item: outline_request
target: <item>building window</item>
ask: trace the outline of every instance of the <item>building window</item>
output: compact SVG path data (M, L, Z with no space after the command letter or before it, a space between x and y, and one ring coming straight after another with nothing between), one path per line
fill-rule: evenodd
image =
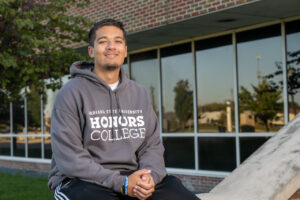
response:
M198 149L199 153L198 152L199 160L199 168L205 170L229 171L232 171L236 166L236 157L235 142L235 138L204 138L200 137L202 138L198 138L198 145L199 145Z
M131 79L144 86L150 96L151 102L153 106L153 108L158 118L159 114L159 71L157 57L157 52L155 49L154 51L150 51L136 54L130 56L131 78Z
M266 142L269 138L270 137L262 137L258 138L248 137L244 137L240 138L240 158L241 162L245 161L250 155Z
M192 138L177 138L165 137L163 138L163 142L165 149L164 157L165 159L166 167L175 168L177 168L194 169L195 165L194 152L194 139Z
M122 66L122 67L124 70L127 77L130 78L129 68L127 62L127 57L124 61L123 65Z
M0 91L0 135L3 137L0 137L0 155L6 155L4 156L10 155L10 150L11 138L9 137L8 136L10 132L10 105L8 100L6 94Z
M283 116L283 95L282 90L283 84L283 80L281 64L282 53L281 40L280 25L276 25L243 32L237 34L238 73L239 95L239 106L240 128L240 132L277 132L284 124L284 120L275 120L276 117Z
M286 34L287 46L287 75L288 89L289 111L289 120L292 120L295 116L297 114L300 112L300 41L300 20L297 21L286 23L286 30L287 36Z
M235 132L234 121L234 101L233 90L234 86L233 71L234 67L233 62L234 60L232 42L232 36L230 35L195 42L197 73L197 94L198 120L197 118L198 126L198 132L203 132L207 133L212 132Z
M162 82L162 108L163 120L162 124L163 128L163 132L169 133L174 132L180 133L187 132L194 132L193 99L194 78L193 77L193 62L191 50L191 43L182 44L174 46L161 49L161 60Z

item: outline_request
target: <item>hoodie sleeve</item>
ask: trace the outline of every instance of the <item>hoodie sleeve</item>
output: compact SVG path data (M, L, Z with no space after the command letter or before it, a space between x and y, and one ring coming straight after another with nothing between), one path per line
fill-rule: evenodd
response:
M158 120L154 111L150 103L149 102L148 110L149 115L146 136L145 140L141 147L139 149L138 153L139 165L139 169L149 169L152 171L151 174L154 180L155 184L159 183L165 177L167 173L165 167L164 158L163 156L164 152L164 148L160 139L160 130Z
M99 164L95 162L90 154L83 146L83 141L80 125L80 121L78 115L72 113L58 108L54 107L52 114L51 123L52 146L53 156L56 162L56 166L60 172L69 177L76 177L85 181L91 182L105 187L112 188L114 191L119 192L125 180L125 176L122 176L117 172L104 168Z

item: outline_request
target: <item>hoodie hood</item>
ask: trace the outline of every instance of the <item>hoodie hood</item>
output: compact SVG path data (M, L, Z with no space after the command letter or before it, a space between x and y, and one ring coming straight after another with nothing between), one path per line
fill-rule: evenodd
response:
M94 68L94 63L89 61L77 61L73 63L70 68L70 73L72 77L82 77L87 79L97 84L101 84L103 86L108 89L110 89L110 88L106 82L100 78L94 73L92 72ZM119 84L116 90L113 91L117 91L116 92L121 89L124 88L128 81L128 79L126 76L124 69L121 66L120 70L119 81L120 79Z

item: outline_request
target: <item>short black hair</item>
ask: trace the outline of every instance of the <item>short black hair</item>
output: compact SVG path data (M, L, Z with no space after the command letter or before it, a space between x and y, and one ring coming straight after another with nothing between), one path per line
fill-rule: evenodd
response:
M108 19L104 19L94 24L92 28L91 28L88 37L89 35L89 46L94 46L94 42L96 35L96 31L100 28L104 26L114 26L122 30L124 36L125 44L126 42L126 31L125 31L123 23L119 21L113 19L107 18Z

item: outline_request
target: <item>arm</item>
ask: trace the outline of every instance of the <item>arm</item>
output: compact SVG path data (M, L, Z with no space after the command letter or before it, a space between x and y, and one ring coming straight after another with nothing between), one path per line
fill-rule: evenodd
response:
M125 180L125 176L122 176L117 172L104 168L99 164L95 162L90 154L83 146L83 141L81 129L80 124L79 115L54 107L51 120L52 149L53 153L53 157L55 160L58 170L65 175L69 177L76 177L83 180L101 185L106 187L111 188L115 191L119 192Z

